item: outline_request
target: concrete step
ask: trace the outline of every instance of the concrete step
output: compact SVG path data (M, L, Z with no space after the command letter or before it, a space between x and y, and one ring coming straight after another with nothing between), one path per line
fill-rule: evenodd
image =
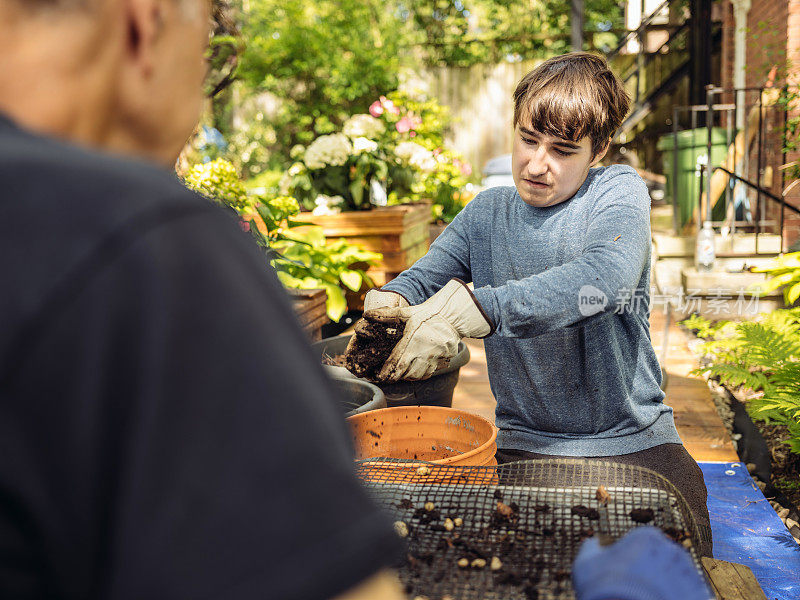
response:
M776 290L762 296L758 294L756 288L768 278L765 274L746 272L731 273L719 270L709 271L698 271L694 266L681 269L681 284L678 294L672 294L671 301L677 313L686 315L697 312L702 316L713 319L733 319L750 318L761 312L770 311L785 307L781 290Z
M682 274L684 270L694 267L694 257L671 257L663 258L659 256L652 274L653 284L662 290L674 290L679 288L683 285ZM773 256L732 257L718 257L715 262L715 271L727 273L741 273L755 266L764 266L773 260Z
M735 294L743 292L749 295L756 293L755 289L764 283L768 278L765 273L742 272L731 273L720 270L704 271L699 271L694 267L687 267L682 270L682 284L686 290L697 290L697 294L706 295ZM783 294L779 291L772 291L767 296L779 297Z
M666 233L672 232L673 228L673 221L672 217L673 213L673 208L670 204L651 206L651 230Z
M737 233L724 237L720 234L715 234L715 249L717 256L749 257L756 256L775 256L781 252L781 240L779 235L773 234L758 234L758 252L756 252L756 235L751 233ZM659 258L694 257L696 241L695 236L678 236L667 233L654 231L652 235Z

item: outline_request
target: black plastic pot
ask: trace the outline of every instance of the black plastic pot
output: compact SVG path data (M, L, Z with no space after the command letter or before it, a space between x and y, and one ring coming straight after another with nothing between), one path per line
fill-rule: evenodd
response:
M373 410L387 407L385 395L379 387L369 382L351 377L344 377L334 374L332 378L339 392L342 408L346 417Z
M401 381L393 383L375 383L384 393L387 407L422 405L452 407L453 392L458 380L460 368L468 362L470 357L469 350L463 342L459 342L458 353L445 368L439 369L428 379L420 381ZM344 335L321 340L313 343L313 347L321 359L325 356L337 356L344 353L351 335ZM349 372L340 367L331 367L330 372L340 377ZM367 381L351 375L349 376L358 381Z

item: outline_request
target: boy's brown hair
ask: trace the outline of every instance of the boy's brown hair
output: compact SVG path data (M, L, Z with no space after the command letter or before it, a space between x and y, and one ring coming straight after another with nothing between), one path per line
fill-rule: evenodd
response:
M584 52L573 52L549 59L524 76L514 92L514 126L520 125L542 133L576 142L586 136L590 137L593 156L601 151L622 122L630 107L630 99L618 77L610 69L604 57Z

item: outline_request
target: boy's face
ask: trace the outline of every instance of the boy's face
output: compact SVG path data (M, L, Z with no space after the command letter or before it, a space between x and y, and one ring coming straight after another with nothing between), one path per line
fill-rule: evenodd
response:
M517 125L515 129L512 157L512 174L518 192L523 201L532 206L543 207L555 205L571 198L578 190L586 178L589 168L595 165L605 156L608 146L596 155L592 155L590 138L587 136L576 142L548 135Z

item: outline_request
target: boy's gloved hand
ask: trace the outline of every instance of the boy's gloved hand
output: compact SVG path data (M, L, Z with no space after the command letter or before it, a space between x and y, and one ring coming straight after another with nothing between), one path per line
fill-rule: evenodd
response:
M381 308L402 307L407 307L411 304L400 294L392 291L386 291L375 289L371 289L366 293L364 301L364 312Z
M574 562L572 573L573 585L577 600L710 600L714 598L706 582L695 566L688 552L653 526L635 528L610 546L601 547L597 538L590 538L583 543Z
M364 312L365 319L386 323L401 321L405 323L404 333L377 376L377 380L388 382L400 380L420 380L430 377L442 359L450 359L456 355L459 341L464 337L482 338L492 333L494 328L467 286L461 280L453 279L424 303L415 306L375 309Z

